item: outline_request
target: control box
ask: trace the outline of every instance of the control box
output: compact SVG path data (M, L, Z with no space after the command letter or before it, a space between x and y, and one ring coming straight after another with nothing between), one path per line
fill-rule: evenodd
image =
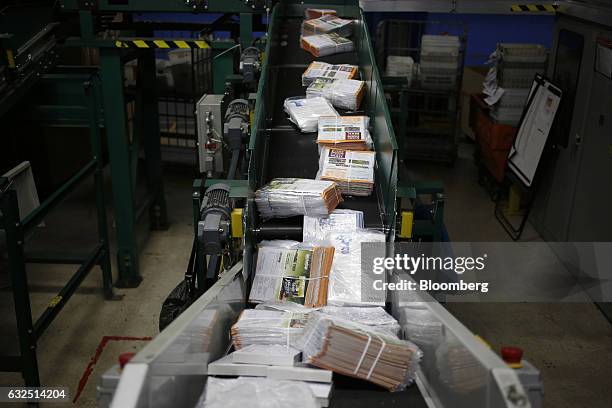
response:
M222 175L224 170L223 155L223 137L224 115L227 105L227 99L226 95L206 94L196 103L196 114L197 120L199 171L210 177L214 177Z

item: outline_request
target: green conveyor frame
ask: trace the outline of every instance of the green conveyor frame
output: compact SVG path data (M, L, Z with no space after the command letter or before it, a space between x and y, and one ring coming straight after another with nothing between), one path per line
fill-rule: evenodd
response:
M347 63L359 66L361 79L366 82L366 92L359 113L370 117L370 130L376 151L375 190L371 197L346 197L342 207L364 211L366 227L378 229L386 233L389 242L394 241L396 220L396 201L398 166L398 148L391 121L367 26L362 12L355 1L328 2L316 6L321 7L334 6L343 17L354 19L353 33L354 51L318 58L301 49L299 45L299 35L306 5L293 2L283 2L276 5L272 12L268 33L268 39L258 91L251 137L248 149L250 158L248 176L251 194L274 177L290 177L315 178L318 167L318 152L314 134L302 134L289 121L283 109L283 100L288 97L304 95L306 90L301 84L301 75L310 63L315 60L331 63ZM258 238L256 234L264 224L269 228L301 223L301 218L278 221L263 221L258 217L252 194L247 203L246 220L246 232L245 270L250 271L253 247Z

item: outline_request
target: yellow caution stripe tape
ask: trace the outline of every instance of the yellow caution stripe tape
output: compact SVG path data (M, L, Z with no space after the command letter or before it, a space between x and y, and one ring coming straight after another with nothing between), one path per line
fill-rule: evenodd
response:
M136 48L145 49L149 48L166 49L203 49L210 48L209 44L204 40L182 39L176 39L172 40L164 39L119 39L115 41L115 46L118 48Z
M519 4L517 5L511 5L511 11L514 12L555 12L560 6L556 4Z

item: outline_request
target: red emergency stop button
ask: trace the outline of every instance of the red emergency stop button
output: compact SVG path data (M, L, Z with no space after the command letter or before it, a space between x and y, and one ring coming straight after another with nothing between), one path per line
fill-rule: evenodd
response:
M503 360L512 368L522 368L522 361L523 351L520 347L506 346L501 348L501 355Z
M126 364L135 356L135 353L131 352L124 352L126 353L121 353L119 356L119 364L121 369L123 369Z

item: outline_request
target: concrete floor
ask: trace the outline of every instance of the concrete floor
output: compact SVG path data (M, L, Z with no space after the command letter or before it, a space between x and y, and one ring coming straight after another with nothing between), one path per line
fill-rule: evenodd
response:
M138 289L117 289L116 293L124 295L122 301L105 301L101 295L99 270L94 269L39 342L38 352L41 380L46 386L68 386L74 396L82 375L104 336L129 336L138 337L156 336L160 306L167 294L180 280L187 263L192 236L190 191L192 173L186 169L166 168L165 186L171 224L167 231L146 233L146 225L142 227L141 271L144 280ZM545 407L612 407L612 326L592 304L486 304L449 304L449 308L467 327L487 340L496 350L502 345L516 345L525 349L525 357L542 371L545 387ZM509 239L493 217L493 204L485 192L476 182L476 169L471 158L472 145L462 144L459 158L453 169L428 164L410 165L408 171L413 177L443 180L446 190L446 223L451 239L457 241L505 241ZM36 247L51 244L71 251L87 243L83 238L83 231L94 231L94 206L85 205L91 186L85 186L51 217L46 220L47 225L27 244ZM72 268L36 265L27 270L32 289L32 302L35 316L39 313L71 273ZM102 352L76 405L86 407L95 406L95 386L101 373L116 363L118 354L125 351L136 351L146 343L141 340L109 341ZM3 329L12 325L12 300L6 291L0 300L1 343L7 351L15 346L13 331ZM0 386L21 384L20 375L0 374ZM529 240L539 240L537 233L529 226L523 238ZM1 287L6 288L5 275L0 274Z

